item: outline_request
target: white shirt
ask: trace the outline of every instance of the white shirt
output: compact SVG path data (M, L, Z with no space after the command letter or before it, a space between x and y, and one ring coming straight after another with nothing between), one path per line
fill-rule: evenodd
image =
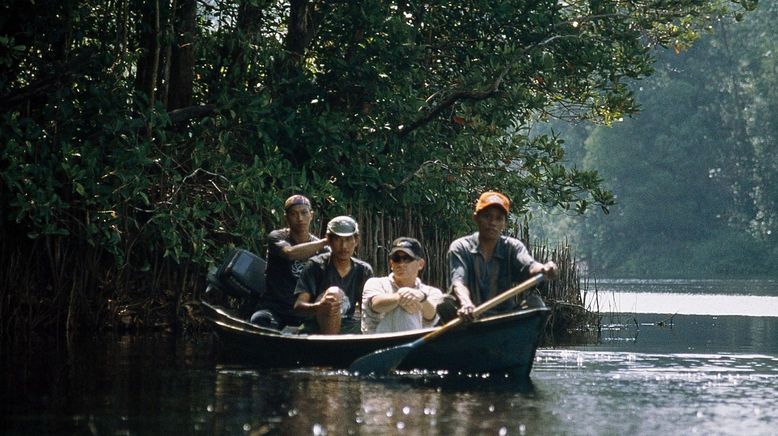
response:
M384 277L375 277L371 278L365 283L362 296L362 307L361 328L362 334L375 333L380 322L390 313L396 311L400 311L413 319L411 323L419 326L416 328L424 328L434 326L439 320L437 313L433 320L424 320L421 311L415 314L411 314L406 312L399 306L391 311L384 313L375 312L372 308L372 297L379 295L386 295L396 293L400 288L394 281L394 274ZM416 289L426 294L427 298L434 307L443 300L443 294L440 289L423 284L418 277L411 288Z

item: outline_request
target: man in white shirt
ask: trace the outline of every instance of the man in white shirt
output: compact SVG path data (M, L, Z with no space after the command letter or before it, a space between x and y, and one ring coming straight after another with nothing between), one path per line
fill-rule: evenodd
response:
M365 283L362 295L362 307L361 330L363 334L395 332L434 326L439 320L436 311L436 305L442 300L443 295L440 289L423 284L418 276L425 265L424 252L420 242L414 238L402 237L393 241L389 254L390 276L371 278Z

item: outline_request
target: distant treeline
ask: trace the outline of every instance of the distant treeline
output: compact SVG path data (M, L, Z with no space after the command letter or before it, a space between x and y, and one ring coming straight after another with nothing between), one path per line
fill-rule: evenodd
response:
M778 3L761 2L755 14L750 14L739 23L729 20L718 21L699 42L686 53L659 52L654 76L631 85L641 106L640 114L609 127L579 128L567 131L569 155L575 156L589 168L596 168L616 197L616 204L609 215L590 215L585 218L546 221L548 229L565 228L563 236L570 238L593 270L606 275L668 277L775 277L778 273L778 35L774 29L778 16Z

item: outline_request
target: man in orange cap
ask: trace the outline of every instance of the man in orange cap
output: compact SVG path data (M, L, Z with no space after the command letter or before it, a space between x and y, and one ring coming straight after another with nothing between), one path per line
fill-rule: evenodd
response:
M540 263L533 258L522 242L517 239L503 235L510 209L510 201L504 194L492 191L482 193L476 203L473 219L478 229L476 233L455 240L451 245L448 252L448 260L450 272L450 293L452 297L437 306L442 321L447 321L458 315L467 320L472 320L474 307L492 298L504 291L536 274L541 273L552 279L556 275L557 265L553 262ZM512 298L493 309L490 313L502 313L517 309L519 302Z

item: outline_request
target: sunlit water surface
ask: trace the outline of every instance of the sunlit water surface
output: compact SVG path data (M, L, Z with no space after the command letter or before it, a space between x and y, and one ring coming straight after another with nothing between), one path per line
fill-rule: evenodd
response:
M676 314L763 316L778 317L778 281L770 280L725 280L721 279L701 280L646 280L613 279L598 281L597 286L597 299L589 298L589 303L603 312L663 313Z
M397 434L425 435L592 434L739 434L778 435L778 316L709 314L703 308L689 315L679 311L641 312L632 307L605 315L599 343L589 345L539 349L530 382L495 376L465 376L405 373L385 380L364 380L340 372L314 368L284 370L221 364L210 340L187 342L157 337L103 339L73 347L32 346L33 352L3 352L2 420L4 434L292 434L296 435ZM661 293L680 295L688 292L660 281ZM652 294L651 290L628 288L624 292ZM726 295L709 291L698 295ZM777 296L764 291L759 297ZM623 292L613 287L611 294Z

